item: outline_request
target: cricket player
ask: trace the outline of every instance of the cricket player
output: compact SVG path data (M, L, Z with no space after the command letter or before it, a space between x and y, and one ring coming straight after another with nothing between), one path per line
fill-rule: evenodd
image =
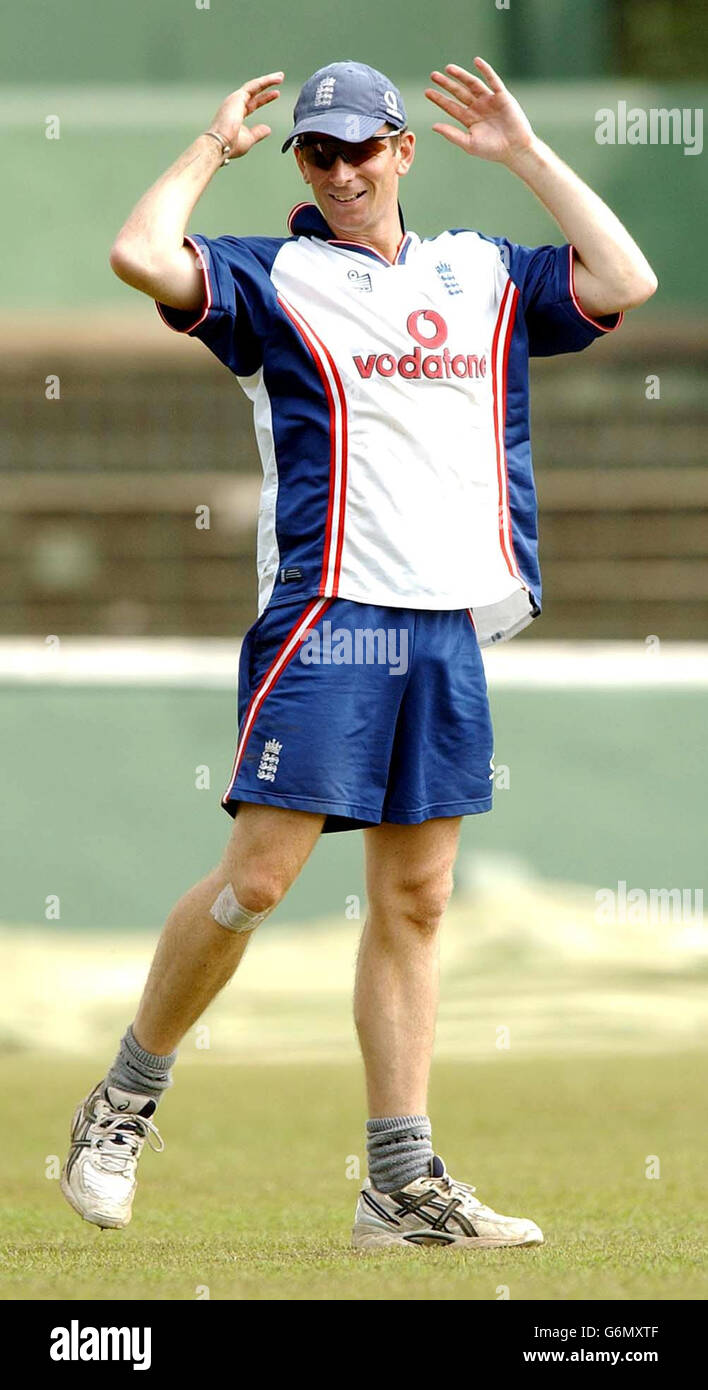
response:
M541 612L535 496L529 441L528 358L582 350L654 294L658 281L618 217L541 140L493 67L476 57L473 72L454 64L433 73L425 95L448 119L432 129L457 148L460 200L470 203L475 158L496 162L527 186L556 220L565 244L532 248L470 229L452 229L424 239L405 227L398 188L413 166L415 145L400 92L387 76L358 61L336 62L317 71L301 88L283 153L291 148L310 197L290 212L287 237L186 235L193 208L214 177L231 178L238 208L238 163L271 135L267 124L246 122L277 98L283 71L251 79L225 99L212 122L142 198L115 239L110 264L122 281L153 298L169 327L200 338L231 372L251 401L264 476L258 526L259 615L244 640L239 661L237 750L222 803L234 822L221 862L177 903L166 921L138 1010L107 1073L76 1111L61 1190L80 1216L102 1227L124 1227L130 1219L140 1150L163 1147L153 1116L170 1079L180 1041L234 973L254 931L283 899L323 832L364 829L368 910L357 962L353 1010L366 1074L368 1177L358 1198L353 1234L355 1248L439 1244L481 1247L538 1245L544 1237L534 1220L498 1214L449 1173L433 1148L427 1098L436 1011L438 931L450 891L462 817L491 810L493 735L480 647L517 633ZM252 210L239 207L238 224L248 224Z

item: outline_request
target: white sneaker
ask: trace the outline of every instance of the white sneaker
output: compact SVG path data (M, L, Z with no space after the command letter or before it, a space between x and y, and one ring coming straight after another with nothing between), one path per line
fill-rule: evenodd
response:
M103 1228L119 1228L127 1226L131 1218L133 1200L137 1184L137 1164L146 1139L156 1152L164 1150L164 1143L150 1118L157 1105L152 1097L127 1092L101 1081L78 1107L72 1121L71 1146L60 1180L61 1191L72 1207L86 1220Z
M433 1245L459 1245L484 1249L508 1246L531 1246L543 1243L543 1233L531 1220L503 1216L484 1205L473 1195L476 1189L449 1176L441 1159L435 1155L431 1165L431 1174L414 1180L398 1191L384 1194L375 1189L367 1178L359 1196L352 1235L353 1248L374 1250L390 1246Z

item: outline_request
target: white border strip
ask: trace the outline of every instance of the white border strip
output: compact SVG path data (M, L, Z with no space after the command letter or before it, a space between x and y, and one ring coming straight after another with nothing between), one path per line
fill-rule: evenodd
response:
M235 690L241 639L103 638L0 638L0 686L188 687ZM708 687L708 643L661 642L654 638L645 642L548 642L525 638L483 649L484 663L490 688L609 688Z

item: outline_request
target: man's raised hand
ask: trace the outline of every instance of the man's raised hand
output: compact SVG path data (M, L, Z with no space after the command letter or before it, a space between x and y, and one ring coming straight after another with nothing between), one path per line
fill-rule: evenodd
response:
M523 110L491 66L478 56L473 62L487 81L455 64L447 64L445 72L433 71L431 77L444 91L426 87L425 96L442 110L459 122L461 127L438 123L431 128L468 153L490 161L506 163L529 147L534 139L533 130Z
M231 146L230 159L242 157L256 144L271 134L271 127L260 123L249 128L245 123L246 118L279 96L278 85L283 81L284 73L279 71L249 80L225 99L214 117L210 128L221 134Z

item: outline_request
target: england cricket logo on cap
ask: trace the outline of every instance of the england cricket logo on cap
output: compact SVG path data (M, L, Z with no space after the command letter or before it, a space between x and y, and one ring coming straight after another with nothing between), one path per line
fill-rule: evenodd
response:
M322 79L319 83L316 90L314 101L316 107L330 106L333 100L336 78L331 75Z

